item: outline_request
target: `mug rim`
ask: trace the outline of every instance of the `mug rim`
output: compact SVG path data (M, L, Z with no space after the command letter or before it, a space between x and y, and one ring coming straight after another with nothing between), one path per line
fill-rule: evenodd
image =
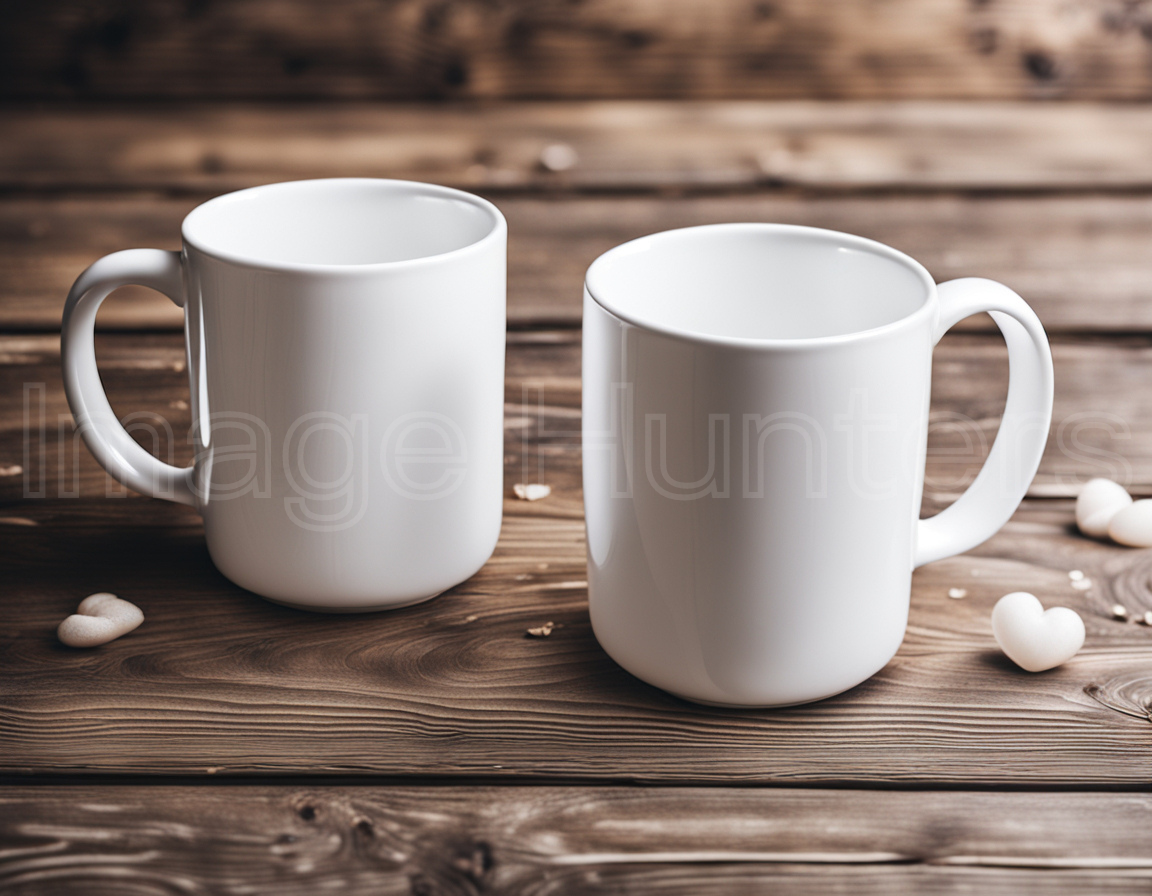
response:
M507 226L504 216L493 203L472 193L446 186L424 182L390 178L337 177L290 180L264 184L223 193L199 204L184 217L181 224L181 238L185 246L211 258L243 267L270 272L326 274L335 276L378 273L436 264L479 251L506 234ZM425 194L467 202L489 214L490 226L483 236L463 246L444 252L400 260L355 264L270 261L207 245L197 237L190 236L189 229L196 226L199 213L210 206L219 206L257 194L298 189L308 185L321 186L356 185L386 186L391 189L414 188Z
M734 222L690 226L656 232L622 243L603 253L592 262L586 274L584 286L589 297L604 311L624 322L643 330L698 344L728 348L800 350L855 343L888 334L932 316L934 312L937 284L925 267L909 255L880 242L844 232L810 226L767 222ZM876 327L833 335L789 338L771 337L740 337L717 335L668 325L633 315L621 310L606 298L602 283L598 283L600 270L611 256L629 251L635 251L639 244L662 242L672 235L695 231L713 231L717 230L750 231L779 235L792 233L813 237L841 246L847 246L883 257L902 265L916 276L925 288L923 299L914 310L895 320Z

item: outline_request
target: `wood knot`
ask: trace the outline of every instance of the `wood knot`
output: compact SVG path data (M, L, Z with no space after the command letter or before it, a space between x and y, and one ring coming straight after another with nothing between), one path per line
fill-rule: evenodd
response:
M283 59L283 71L290 77L296 77L301 75L307 71L311 66L310 60L306 57L301 55L289 55Z
M464 63L458 60L454 60L449 62L443 69L443 82L450 87L463 87L469 82L469 73Z
M1101 684L1093 683L1084 686L1084 692L1095 701L1112 710L1127 716L1147 721L1152 721L1152 672L1133 672L1117 676Z
M452 863L455 868L466 875L473 883L479 883L491 870L495 864L490 845L483 841L473 844L471 850L456 857Z
M651 32L638 29L630 29L621 33L620 38L624 46L630 50L637 50L642 49L654 42L655 37Z
M416 873L409 876L409 889L412 896L434 896L436 889L434 885L426 876L421 873Z
M1053 81L1059 73L1056 61L1047 53L1036 51L1030 51L1022 55L1022 63L1026 71L1035 79L1041 81Z

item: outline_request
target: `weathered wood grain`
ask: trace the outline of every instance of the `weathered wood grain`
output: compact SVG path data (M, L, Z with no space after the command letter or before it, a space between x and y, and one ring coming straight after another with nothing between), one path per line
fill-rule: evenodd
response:
M1152 389L1152 348L1144 338L1086 340L1069 337L1054 339L1055 399L1048 444L1029 493L1033 497L1075 497L1086 480L1100 475L1123 483L1134 495L1152 495L1152 424L1148 420L1146 397ZM528 331L510 335L506 384L508 455L521 465L520 480L556 483L558 496L569 499L568 487L579 487L580 334L574 331ZM997 434L1008 383L1007 351L997 335L950 332L935 349L925 495L930 507L950 503L977 475Z
M852 893L1145 893L1152 878L1152 853L1146 831L1152 811L1148 794L915 792L783 789L394 786L41 786L10 786L0 793L0 891L22 893L239 893L311 896L329 890L353 894L419 893L594 894L627 891L712 894L755 888L782 894L825 893L845 887Z
M1152 388L1152 348L1142 341L1125 343L1058 342L1053 346L1056 375L1056 402L1049 444L1030 492L1035 497L1074 496L1088 478L1104 475L1122 482L1137 494L1152 494L1152 426L1145 411L1145 397ZM107 477L75 436L60 377L58 343L54 335L0 336L0 505L26 497L128 497L124 489ZM557 514L580 519L580 333L571 330L510 332L506 366L505 474L509 491L515 482L544 482L554 487L554 497L540 505L515 501L516 512ZM937 347L925 495L930 504L948 503L974 479L995 437L1007 387L1007 363L1005 347L993 336L951 334ZM103 334L98 342L102 376L114 407L131 424L139 442L170 462L190 463L190 419L182 338L174 334Z
M0 608L9 622L0 635L0 773L50 775L73 773L286 774L363 774L665 782L918 784L1147 788L1152 629L1114 620L1102 606L1121 587L1132 610L1152 608L1147 567L1152 552L1095 544L1070 532L1071 503L1049 501L1022 509L1003 531L976 554L933 564L916 572L909 633L899 655L873 679L839 697L815 705L774 711L724 711L689 705L638 682L614 665L596 645L587 620L582 523L564 518L508 516L494 559L472 580L420 607L369 616L321 616L270 605L228 584L210 565L194 513L153 501L27 501L18 509L28 525L5 519L0 561L7 573ZM1089 633L1085 649L1071 664L1042 675L1023 674L995 651L987 617L998 596L1022 588L1083 613ZM147 621L131 635L95 651L71 651L55 642L54 628L84 594L107 588L141 606ZM1089 572L1099 593L1073 590L1066 572L1072 562ZM558 625L550 638L526 638L526 629L549 620ZM965 599L948 598L951 587L965 587Z
M106 0L45 3L17 0L6 5L6 28L0 34L0 97L224 98L655 97L1066 97L1132 99L1152 96L1148 40L1152 16L1143 3L1037 0L972 3L961 0L899 0L887 3L713 0L705 8L691 0L657 3L631 2L437 2L433 0L384 4L358 0L336 0L320 5L254 0L224 4L141 0L130 5Z
M506 475L509 512L558 514L582 519L579 459L579 341L572 331L510 332L507 356ZM24 499L90 497L135 500L135 496L106 475L78 438L63 390L58 338L52 334L0 335L0 509ZM96 345L102 381L116 410L141 444L169 463L185 465L192 461L191 426L183 338L175 334L100 334ZM557 493L543 505L513 499L512 484L538 480L550 483Z
M23 498L24 475L9 472L0 522L1 611L10 622L0 634L0 773L359 773L449 776L582 777L653 781L835 782L1146 786L1152 628L1113 621L1108 608L1119 599L1136 615L1152 607L1150 553L1097 544L1073 534L1069 501L1034 503L977 553L918 570L908 639L898 657L878 676L848 694L815 706L774 712L725 712L689 706L638 682L612 664L596 645L587 622L578 453L578 335L565 331L512 334L508 357L507 480L545 480L557 492L535 505L509 499L502 539L492 560L475 578L425 606L369 617L323 617L269 605L230 585L209 564L198 518L189 509L145 499L105 497L103 475L79 447L81 500L59 500L54 469L45 478L45 499ZM1097 407L1132 427L1132 439L1096 443L1139 471L1146 455L1138 410L1150 348L1132 344L1057 343L1058 417ZM1085 613L1089 642L1076 662L1046 675L1027 677L994 651L987 615L1000 594L1024 588ZM108 335L99 339L103 376L119 411L153 409L185 424L183 359L177 335ZM999 409L1004 350L984 336L948 336L937 353L936 410L949 424L961 413L989 428ZM32 335L0 338L2 466L22 465L23 384L43 382L45 419L64 413L54 336ZM54 642L54 627L86 593L111 589L142 606L148 621L130 636L92 653L67 650ZM929 475L951 487L975 464L940 432L934 440ZM1059 475L1097 473L1098 454L1073 462L1049 455L1040 483L1068 488ZM1088 593L1072 589L1066 572L1075 565L1094 581ZM526 629L550 621L560 624L548 639L525 638ZM951 586L969 591L962 601L946 597Z
M878 196L826 197L762 194L701 197L494 197L509 220L509 318L514 327L579 324L584 272L597 255L622 241L667 228L728 221L772 221L813 225L857 233L891 244L921 260L939 280L975 274L1001 280L1021 293L1033 306L1050 332L1152 332L1152 196L1094 196L1013 198L982 196ZM180 219L198 202L198 198L90 197L0 199L0 329L58 329L63 300L74 278L91 262L110 251L140 246L178 248ZM160 295L133 288L118 291L101 311L101 325L114 328L177 329L182 325L181 311ZM971 329L994 329L989 318L974 318L963 325Z
M571 191L578 190L726 189L794 186L814 190L905 189L1031 191L1041 190L1148 189L1152 182L1152 110L1145 105L1053 104L978 102L651 102L613 101L474 105L298 105L222 104L11 108L0 111L5 137L0 143L0 189L222 191L282 180L337 176L376 176L429 180L470 189Z

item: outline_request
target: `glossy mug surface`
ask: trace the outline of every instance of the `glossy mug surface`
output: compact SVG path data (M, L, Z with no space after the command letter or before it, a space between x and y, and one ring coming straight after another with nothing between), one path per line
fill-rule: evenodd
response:
M1052 414L1053 378L1049 348L1039 320L1017 294L992 281L966 278L937 286L922 265L895 250L859 237L816 229L768 224L734 224L691 228L644 237L606 252L588 270L584 301L583 444L590 611L595 635L609 655L635 676L690 701L733 706L779 706L822 699L852 687L879 671L895 654L905 633L913 567L967 550L993 534L1011 516L1038 467ZM918 520L924 478L933 346L952 324L977 311L991 311L1008 344L1011 368L1008 403L994 447L977 480L955 504L931 519Z
M497 540L502 514L506 223L494 205L467 193L424 184L372 179L334 179L268 185L218 197L192 211L182 225L183 251L129 250L101 258L75 282L64 313L63 360L67 395L86 444L111 475L137 491L197 507L203 518L209 551L218 569L240 586L278 602L318 610L374 610L420 602L472 576L490 556ZM110 290L129 282L159 289L185 310L195 462L185 470L162 463L136 444L113 415L99 381L91 336L97 307Z

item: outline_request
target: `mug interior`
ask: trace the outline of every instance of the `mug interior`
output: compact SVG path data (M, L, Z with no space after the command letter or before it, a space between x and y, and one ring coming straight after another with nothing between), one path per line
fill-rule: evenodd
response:
M478 243L498 229L502 219L491 203L461 191L415 182L375 179L330 179L280 183L243 190L212 199L189 213L182 226L185 241L206 253L241 263L286 267L313 266L358 266L409 261L443 255Z
M749 223L700 226L658 233L619 246L598 258L589 269L586 284L594 300L616 316L640 326L682 336L726 340L798 340L840 336L872 330L900 321L926 306L935 284L925 269L909 257L876 242L832 231L787 225Z

